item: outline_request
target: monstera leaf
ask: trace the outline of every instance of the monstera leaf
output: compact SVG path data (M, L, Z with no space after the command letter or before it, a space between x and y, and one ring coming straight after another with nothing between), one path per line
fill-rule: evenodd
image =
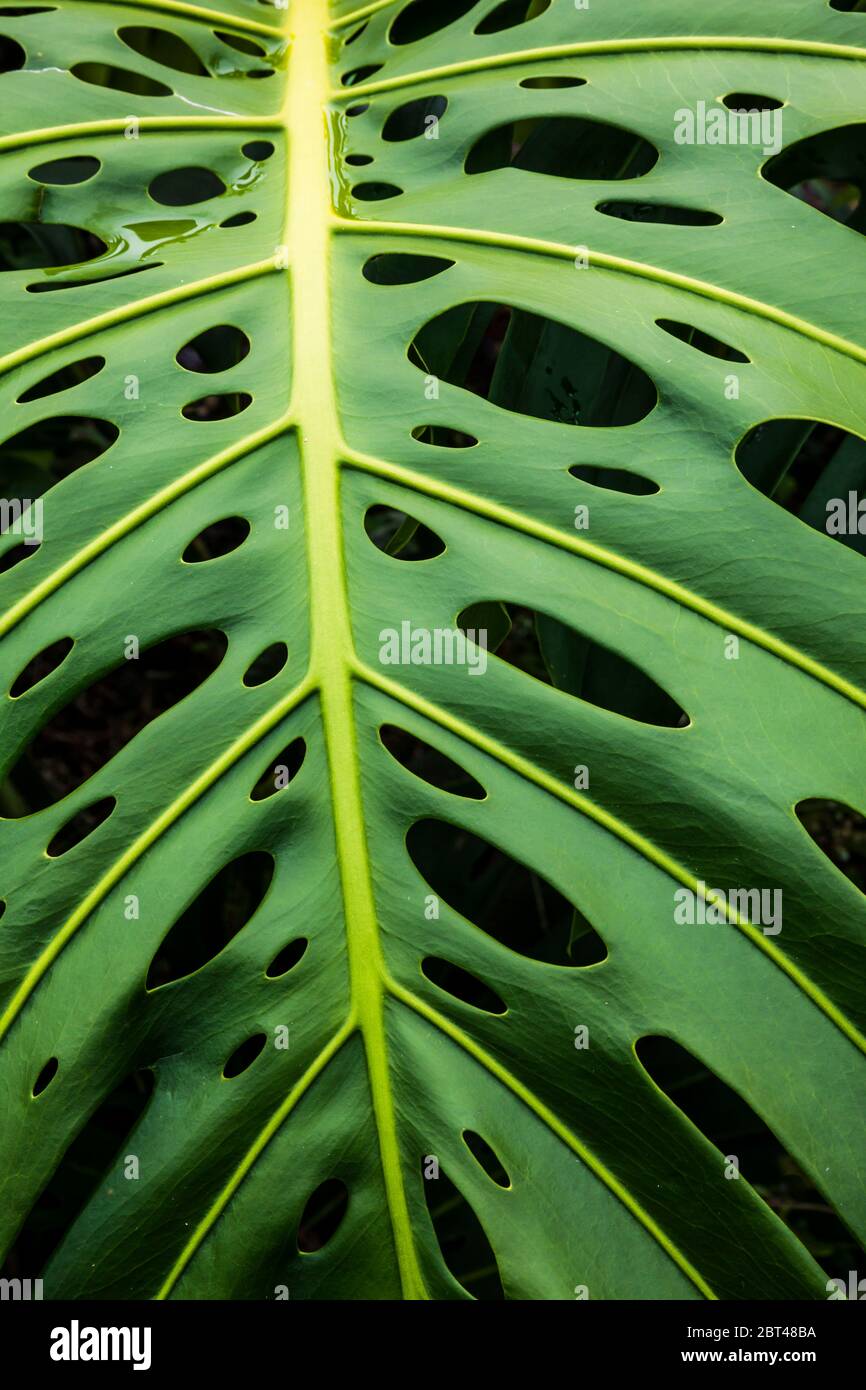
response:
M828 1270L749 1156L749 1133L767 1133L823 1209L862 1235L866 1214L856 1163L864 1107L863 882L820 826L863 823L865 665L861 495L866 425L862 284L866 17L845 0L591 0L379 0L50 3L0 9L2 107L2 816L0 1225L12 1275L45 1277L45 1298L826 1299Z

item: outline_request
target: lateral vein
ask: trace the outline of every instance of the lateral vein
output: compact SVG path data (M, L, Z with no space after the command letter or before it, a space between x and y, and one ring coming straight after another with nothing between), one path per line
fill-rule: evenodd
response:
M463 1031L419 997L390 978L387 983L390 993L445 1034L526 1105L591 1170L631 1213L664 1250L707 1300L715 1301L717 1296L700 1274L627 1188L565 1124L525 1085Z
M127 872L194 803L264 737L301 704L314 691L315 685L309 673L298 685L246 730L149 825L114 863L77 907L30 967L0 1017L0 1041L5 1036L45 974L68 943Z
M733 614L659 573L603 547L465 490L345 446L343 456L346 464L484 517L492 521L588 559L658 592L723 628L761 647L824 684L862 708L866 708L866 691L771 633Z
M190 1237L161 1287L154 1297L154 1301L163 1301L168 1298L183 1273L189 1265L206 1237L262 1153L311 1086L356 1029L355 1020L350 1016L313 1061L259 1134Z
M515 752L439 706L416 695L403 685L379 674L359 660L355 668L358 678L454 734L528 781L575 809L615 836L667 875L691 890L697 897L715 905L715 899L697 877L653 842L588 797L575 790ZM726 900L724 910L727 923L736 927L783 971L792 981L860 1051L866 1053L866 1038L829 997L787 956L753 924L738 914Z
M649 264L582 247L580 251L593 266L648 279L708 298L763 318L808 337L859 362L866 364L866 347L750 296ZM470 228L343 218L337 217L337 228L341 233L379 235L386 234L460 242L495 249L534 253L573 262L577 254L577 247L538 239Z
M0 358L0 376L55 349L81 340L105 329L137 319L165 307L195 299L220 289L251 280L279 270L278 261L276 257L208 277L201 280L162 291L149 297L120 306L33 342Z
M495 55L410 73L335 90L331 94L331 102L353 101L377 94L491 70L574 57L621 53L654 54L666 51L713 50L728 50L736 52L753 52L786 53L823 58L859 60L866 58L866 48L814 41L752 36L686 36L655 38L614 39L546 47Z

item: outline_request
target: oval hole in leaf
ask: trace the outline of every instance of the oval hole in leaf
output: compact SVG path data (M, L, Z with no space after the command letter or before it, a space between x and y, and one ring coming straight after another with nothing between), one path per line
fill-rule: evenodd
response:
M403 142L424 136L435 122L427 119L433 117L437 121L443 116L448 106L448 99L440 94L414 99L403 104L390 113L382 129L382 139L387 142Z
M374 162L373 157L368 155L360 154L352 154L346 156L346 163L351 166L356 167L368 166Z
M763 95L742 93L729 93L722 99L723 105L729 109L740 111L773 110L781 108L785 103L780 100Z
M20 221L0 223L0 272L12 272L37 269L47 269L84 264L103 255L108 245L91 231L70 224Z
M57 1057L52 1057L45 1064L41 1070L33 1086L31 1095L35 1098L43 1092L54 1078L58 1071L59 1063Z
M296 967L305 954L309 943L307 938L301 937L292 941L283 948L271 962L265 972L266 976L273 979L280 978Z
M419 442L428 446L461 449L475 447L479 442L476 437L459 431L444 427L431 425L413 427L412 438Z
M251 664L244 675L243 680L244 684L249 687L256 687L269 681L279 674L284 667L288 659L288 646L282 642L278 642L265 649Z
M275 146L272 142L264 140L255 140L247 143L242 146L242 153L248 158L256 162L264 162L272 156L275 150Z
M650 675L624 655L597 642L556 618L522 606L502 603L512 619L511 633L496 650L496 656L537 679L606 710L647 724L669 728L685 728L690 722L685 711ZM476 628L476 604L459 614L457 623L463 630Z
M18 398L18 403L26 403L73 388L88 380L102 370L105 365L105 357L94 356L71 363L48 376L43 378L37 383L23 392Z
M456 264L453 260L434 256L423 256L401 253L383 253L372 257L365 263L362 272L366 280L378 285L402 285L421 282L439 275Z
M196 76L210 77L209 72L193 49L175 33L157 27L123 26L116 31L118 36L125 45L143 57L178 72Z
M223 31L214 31L217 38L222 42L236 51L254 57L266 57L266 49L258 43L246 36L242 36Z
M148 192L151 198L162 205L171 206L186 206L221 196L225 191L225 183L213 170L196 165L163 172L152 179L148 187Z
M451 962L437 957L428 956L421 963L421 969L426 978L439 988L453 997L470 1006L494 1015L504 1015L507 1011L507 1006L498 994L474 975Z
M352 196L361 201L367 201L371 202L388 200L403 194L403 189L393 184L386 182L367 182L356 185L352 188Z
M637 1039L634 1049L639 1062L652 1081L722 1155L736 1154L741 1174L773 1211L814 1254L833 1249L833 1262L842 1270L862 1268L863 1252L824 1197L764 1121L739 1094L690 1051L666 1036L648 1035Z
M741 363L747 363L751 361L745 354L692 325L666 319L656 319L656 324L665 332L705 355Z
M313 1192L306 1204L298 1226L297 1245L300 1253L311 1254L324 1248L336 1233L345 1216L348 1205L348 1189L341 1180L333 1178L325 1181Z
M73 65L70 70L71 75L85 83L145 97L164 97L174 95L171 88L153 79L133 71L116 66L102 63L82 62Z
M576 77L560 75L547 77L543 76L530 77L522 80L519 85L524 88L541 90L572 88L586 85L586 79Z
M424 1179L423 1185L426 1204L444 1263L458 1283L478 1301L503 1301L504 1295L496 1257L477 1215L458 1189L440 1167L437 1179Z
M437 896L482 931L512 951L533 960L570 968L599 964L607 958L607 946L576 907L540 875L476 834L441 819L426 818L413 824L406 838L407 849L416 868Z
M183 553L182 559L184 563L192 564L208 562L231 553L241 546L250 534L250 523L244 518L234 516L212 524L199 533L188 545Z
M465 15L473 8L477 0L412 0L401 11L392 23L388 36L389 41L396 45L411 43L434 34Z
M468 176L510 168L569 179L606 180L632 179L647 174L659 160L659 153L655 147L634 132L599 121L577 116L556 116L526 119L492 128L475 142L466 157L464 168Z
M19 758L8 777L14 791L25 800L29 813L53 805L99 771L141 730L200 686L220 664L228 647L225 635L217 630L184 633L141 651L139 660L122 660L119 665L75 696L46 723ZM82 738L82 730L88 730L88 738Z
M596 210L603 215L640 223L688 226L713 226L721 224L724 220L721 215L709 211L666 204L645 202L606 200L596 205Z
M2 1272L4 1277L15 1269L27 1271L28 1277L40 1277L53 1253L63 1242L83 1209L97 1190L112 1178L123 1182L121 1167L132 1131L141 1118L153 1092L154 1076L150 1070L140 1070L123 1079L82 1124L55 1167L51 1178L27 1216L11 1249Z
M73 156L45 162L29 170L28 177L38 182L49 185L76 185L91 179L101 168L100 160L91 156Z
M110 796L102 799L80 810L55 834L45 851L49 858L57 858L67 853L92 834L112 813L116 805L116 799Z
M526 0L503 0L477 24L474 30L475 34L484 35L502 32L532 21L539 17L549 9L551 0L536 0L530 15Z
M219 224L221 228L229 229L241 226L248 225L257 219L257 214L251 211L240 212L227 218Z
M0 35L0 74L19 70L23 68L26 60L26 54L24 49L18 42L6 35Z
M274 874L274 859L268 852L252 851L238 857L223 867L197 895L167 932L150 963L146 979L146 990L152 991L196 972L221 953L231 941L254 917L266 896Z
M387 724L380 727L379 736L383 746L392 757L412 774L430 785L452 794L470 799L483 800L488 796L485 789L472 777L439 750L396 726Z
M808 418L781 418L763 422L748 432L735 449L735 465L750 484L776 504L814 530L864 555L866 550L866 439L841 428Z
M71 651L74 644L72 638L64 637L46 647L31 660L15 680L10 688L10 697L17 699L45 679L61 665Z
M368 64L354 69L344 74L341 78L341 84L345 87L350 87L355 86L369 79L382 69L383 64Z
M7 491L13 491L12 482L17 482L21 495L34 501L56 483L105 454L118 439L120 431L111 421L84 416L62 416L43 419L0 443L0 467L5 475Z
M506 410L526 416L573 426L620 427L633 424L646 417L658 403L658 392L649 376L617 351L563 323L505 305L481 302L456 306L428 321L415 337L408 353L410 361L422 372L469 391ZM471 361L455 359L449 345L465 334L467 318L479 316L484 328Z
M866 893L866 817L845 803L819 798L809 798L799 802L794 809L798 819L819 849L861 892Z
M38 543L33 545L24 542L11 548L0 556L0 574L5 573L13 568L19 563L32 555L40 548Z
M471 1130L463 1130L462 1137L464 1142L478 1163L494 1183L503 1188L507 1189L511 1187L511 1181L508 1173L490 1144L476 1132Z
M794 142L769 159L761 173L767 181L808 205L815 211L835 221L841 222L861 235L866 234L866 207L863 196L866 185L866 122L833 128Z
M189 403L183 407L182 414L185 418L198 423L207 423L218 422L235 417L246 410L252 404L252 396L244 392L227 393L207 395Z
M267 799L286 789L297 776L304 762L306 755L306 741L299 737L292 741L267 767L250 794L250 800L257 802Z
M369 27L369 22L365 22L358 27L345 38L344 47L348 47L357 41Z
M224 1079L231 1079L241 1074L249 1068L263 1051L267 1041L267 1036L264 1032L260 1032L245 1040L231 1055L223 1067L222 1075Z
M625 470L592 465L574 465L568 470L570 475L595 487L637 496L645 496L657 494L660 490L659 485L644 476Z
M369 538L380 551L392 558L407 562L417 562L435 558L446 550L445 544L439 536L421 523L404 513L386 506L372 506L367 510L364 520L365 529Z
M345 113L348 118L355 118L367 112L370 107L370 103L358 103L347 108Z

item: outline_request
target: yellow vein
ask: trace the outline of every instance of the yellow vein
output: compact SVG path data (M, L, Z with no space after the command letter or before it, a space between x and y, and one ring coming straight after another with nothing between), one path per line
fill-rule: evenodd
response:
M104 874L55 935L29 969L0 1017L0 1041L4 1037L38 984L67 944L129 870L183 814L250 750L309 696L316 686L309 674L298 685L246 730L150 824Z
M584 795L499 742L437 705L424 699L400 684L382 675L359 661L355 666L358 678L471 744L524 779L533 783L580 812L614 835L670 877L681 883L706 902L715 904L715 898L692 873L648 839ZM738 928L780 968L840 1030L857 1047L866 1054L866 1039L839 1008L778 947L750 922L725 903L724 910L728 922Z
M48 143L58 143L64 140L122 133L130 125L130 117L117 119L107 119L24 131L0 137L0 153ZM194 116L136 117L139 131L161 131L182 133L189 130L268 130L281 128L277 117L214 116Z
M448 1036L517 1097L545 1123L605 1185L633 1215L706 1299L715 1301L716 1295L700 1274L625 1186L567 1126L529 1089L462 1030L416 995L390 978L387 982L390 993Z
M340 432L334 380L331 336L330 265L332 215L326 99L328 78L327 0L304 0L297 12L284 120L292 134L285 237L293 267L295 396L307 520L311 637L311 670L319 690L344 909L352 1004L364 1042L385 1189L403 1293L406 1299L427 1299L408 1210L389 1073L384 1017L383 959L368 856L353 705L352 631L340 510Z
M705 51L765 52L836 59L861 60L866 58L866 48L814 41L750 36L670 36L656 39L614 39L547 47L495 55L410 73L331 91L331 101L355 100L390 91L398 91L415 85L438 82L456 77L510 67L577 57L623 53L654 54L669 51Z
M164 487L101 532L25 594L21 599L0 616L0 639L10 631L42 602L98 556L167 506L228 466L253 452L292 428L292 416L288 413L277 421L249 435L198 465Z
M285 36L281 28L268 25L260 21L238 17L224 11L215 10L178 0L88 0L88 3L110 3L113 9L121 8L146 11L161 12L217 26L222 29L250 32L274 38L281 38Z
M648 264L582 247L579 252L588 257L590 264L602 269L630 274L690 292L763 318L810 338L861 363L866 363L866 348L785 311L746 295L698 279ZM539 239L476 229L334 217L340 233L405 236L457 242L523 253L527 252L574 262L578 247Z
M586 558L650 588L697 613L730 633L735 633L816 679L862 708L866 708L866 692L776 636L733 614L659 573L599 545L443 481L434 479L346 447L342 452L348 466L373 474L476 514L542 541Z
M165 1300L169 1295L200 1246L264 1150L313 1083L356 1029L356 1022L351 1015L317 1056L265 1126L202 1219L181 1252L165 1281L155 1296L155 1300Z
M374 15L383 10L393 7L397 0L370 0L372 2L332 22L330 26L332 31L336 31Z
M108 328L137 319L162 308L196 299L214 291L248 281L273 272L279 268L276 257L233 270L222 272L198 281L163 291L146 298L128 303L35 341L0 358L0 376L27 362L55 349L80 340Z

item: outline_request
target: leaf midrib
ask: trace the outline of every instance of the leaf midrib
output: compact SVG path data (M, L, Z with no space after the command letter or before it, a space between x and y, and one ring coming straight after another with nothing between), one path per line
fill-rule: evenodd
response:
M327 116L328 64L328 0L306 0L296 12L283 118L290 153L285 237L292 274L292 310L294 330L292 412L296 417L303 485L310 594L310 675L318 690L329 774L335 839L342 890L351 995L350 1009L363 1038L385 1190L404 1299L425 1300L428 1296L420 1268L404 1184L388 1061L384 1014L384 962L367 847L353 702L352 627L341 520L340 429L331 340L331 135Z

